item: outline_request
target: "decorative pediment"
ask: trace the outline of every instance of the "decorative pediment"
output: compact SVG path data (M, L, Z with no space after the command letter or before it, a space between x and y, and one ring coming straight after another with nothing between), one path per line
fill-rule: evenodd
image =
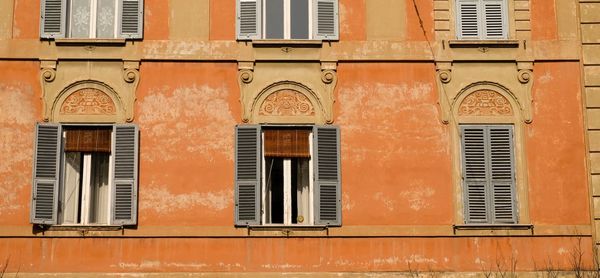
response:
M110 96L98 89L94 88L83 88L85 89L80 89L72 93L65 99L60 108L59 113L63 115L115 115L117 111L114 103Z
M259 115L264 116L314 116L315 113L313 105L309 99L303 94L297 91L289 89L283 89L270 94L262 103L259 110Z
M474 92L465 97L458 109L458 116L513 116L513 110L511 104L504 96L497 92L491 90L483 89Z

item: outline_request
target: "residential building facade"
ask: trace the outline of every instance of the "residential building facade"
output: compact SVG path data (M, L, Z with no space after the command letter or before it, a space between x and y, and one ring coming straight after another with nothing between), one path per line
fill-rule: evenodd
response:
M113 273L170 276L197 274L217 276L261 276L278 273L336 275L427 273L447 276L489 272L531 275L597 269L597 145L598 18L600 2L578 0L193 0L5 0L0 3L0 207L0 259L7 275L100 276Z

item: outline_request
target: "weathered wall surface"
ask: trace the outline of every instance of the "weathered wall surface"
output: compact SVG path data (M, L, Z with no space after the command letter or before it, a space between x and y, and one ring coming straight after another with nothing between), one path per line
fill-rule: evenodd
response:
M513 0L511 38L519 39L517 46L505 48L484 47L450 48L447 40L454 39L453 2L445 0L430 1L340 0L340 41L304 48L258 47L235 41L235 1L211 0L145 0L144 39L119 46L60 46L39 39L39 1L11 0L0 3L0 31L0 239L0 265L8 258L8 272L322 272L431 270L436 271L484 271L497 268L498 262L508 269L516 259L518 271L542 270L550 265L563 269L572 268L572 255L581 250L585 267L592 265L593 230L586 155L592 156L592 174L600 173L597 154L598 109L596 39L594 3L582 3L582 30L587 68L581 69L576 1ZM133 122L140 127L140 147L138 227L112 230L79 229L43 231L29 223L34 125L43 120L42 101L44 89L40 68L55 66L60 80L67 67L72 72L90 70L100 59L119 71L133 67L140 81L135 90ZM303 63L302 70L316 70L310 77L302 76L297 80L320 80L324 64L334 69L336 81L333 97L333 123L340 126L342 137L342 228L298 230L274 229L264 231L234 227L234 126L242 122L243 101L239 77L242 64L255 70L257 80L278 79L279 63ZM444 69L455 74L453 84L470 85L473 72L486 75L485 80L515 84L523 63L531 73L531 123L516 122L523 132L519 147L522 152L524 183L518 184L527 198L526 214L533 228L462 230L453 226L462 224L461 193L456 154L455 125L442 123L445 106L440 100L439 70ZM582 72L585 77L587 112L583 113ZM590 143L590 154L586 153L586 138ZM2 14L11 10L13 17ZM431 42L432 52L423 31Z

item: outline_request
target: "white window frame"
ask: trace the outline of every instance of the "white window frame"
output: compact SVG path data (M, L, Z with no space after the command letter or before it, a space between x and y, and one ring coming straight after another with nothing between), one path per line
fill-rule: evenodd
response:
M111 217L114 209L112 205L112 192L114 191L113 170L115 161L112 151L109 156L108 175L108 196L106 205L107 209L107 213L105 223L90 223L89 218L89 212L91 208L91 200L90 196L91 182L91 153L82 153L83 159L84 160L80 175L80 179L82 179L82 183L81 201L78 205L81 210L81 223L59 223L62 217L60 212L58 213L57 226L88 226L92 225L97 226L111 226ZM64 149L64 145L66 141L66 130L63 129L61 136L61 149L60 174L58 199L62 198L63 193L65 189L66 163L66 152ZM105 127L111 129L111 137L113 137L113 132L112 125L63 125L63 127ZM114 150L115 141L111 139L111 149ZM66 205L62 203L59 206L62 211Z
M291 40L291 7L290 0L283 0L284 8L283 14L284 18L284 37L281 39L287 40ZM313 0L307 0L308 4L308 38L298 40L311 40L313 37ZM267 21L266 19L267 15L266 8L267 10L266 0L258 0L261 1L262 16L261 29L262 39L268 39L276 40L278 39L266 38Z
M90 25L88 37L90 39L96 39L97 29L96 31L97 14L98 0L87 0L90 1ZM112 39L120 37L118 33L119 31L119 0L115 0L114 29L113 37L109 37L105 39ZM67 38L73 38L71 31L72 22L73 18L73 0L68 0L67 31Z
M291 159L284 159L284 224L275 224L267 223L267 207L270 202L267 198L266 169L266 162L264 144L264 129L261 132L261 161L262 165L261 178L261 224L267 226L269 225L278 226L282 225L287 226L314 226L314 173L313 160L314 156L313 149L313 132L309 132L309 150L310 154L309 165L309 193L308 215L304 223L292 224L291 205Z

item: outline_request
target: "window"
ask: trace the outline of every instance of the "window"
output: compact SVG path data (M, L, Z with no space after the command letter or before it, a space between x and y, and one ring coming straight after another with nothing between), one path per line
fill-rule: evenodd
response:
M507 39L508 35L507 5L506 0L456 0L457 5L456 10L457 18L457 37L460 39L475 39L479 40L492 39Z
M49 124L38 124L35 155L31 222L35 224L57 225L132 225L136 224L137 190L137 163L138 133L136 125L112 125L84 126Z
M322 225L337 226L341 225L339 154L339 131L337 127L329 126L302 126L286 127L244 125L236 127L236 208L236 226L257 225Z
M237 23L238 39L242 40L253 39L305 39L338 40L338 13L337 0L237 0Z
M41 38L73 38L88 39L141 38L143 26L143 0L42 0L42 5Z
M513 125L461 125L462 157L462 166L465 218L466 224L517 224L515 189L515 173L513 139Z

